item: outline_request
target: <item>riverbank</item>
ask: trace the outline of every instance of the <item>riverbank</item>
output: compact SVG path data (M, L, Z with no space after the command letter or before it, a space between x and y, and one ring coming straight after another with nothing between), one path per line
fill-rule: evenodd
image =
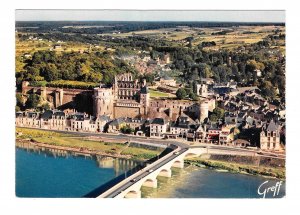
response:
M41 149L47 149L72 152L77 154L90 155L98 155L119 158L130 159L140 161L144 161L159 155L164 149L160 149L144 148L145 146L138 147L133 144L127 143L118 143L112 140L108 142L103 140L89 137L84 137L74 134L64 134L53 131L47 131L22 128L16 128L16 146L24 148L37 147ZM184 160L187 164L215 169L219 171L227 171L235 173L258 175L266 177L271 177L281 179L285 179L285 167L284 165L285 161L281 162L277 162L269 158L265 160L262 158L246 156L204 155L197 158L191 158Z
M124 143L108 142L100 140L91 140L90 138L72 134L64 134L57 132L28 129L26 128L16 128L16 146L24 148L29 147L37 147L42 149L63 150L80 154L99 155L118 158L122 158L142 161L147 160L161 153L163 149L158 148L154 150L148 148L131 146L129 142Z
M265 177L277 178L278 179L285 180L285 168L276 168L264 166L260 166L250 165L238 163L234 163L226 161L214 160L210 159L198 158L190 158L185 160L185 163L196 166L201 167L207 168L214 169L218 171L227 171L233 173L248 174L253 175L257 175Z

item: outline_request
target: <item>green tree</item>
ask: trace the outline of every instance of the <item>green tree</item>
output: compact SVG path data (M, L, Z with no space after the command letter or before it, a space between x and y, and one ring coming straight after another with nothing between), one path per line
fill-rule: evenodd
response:
M261 90L262 95L266 97L267 98L274 99L276 95L276 91L273 85L270 81L267 81L263 82L260 88Z
M199 99L198 98L196 94L192 92L190 92L189 97L190 98L195 101Z
M147 83L153 84L155 76L156 75L148 73L146 74L145 74L143 78L145 78Z
M246 70L250 72L254 72L256 70L264 70L265 67L263 63L255 61L256 60L248 60L246 66Z
M187 94L185 90L183 88L179 88L176 92L176 96L178 99L182 99L186 98Z
M134 129L131 128L127 125L123 127L119 130L123 133L126 134L130 134L134 132Z
M26 108L35 108L33 109L37 108L37 107L39 104L40 100L40 96L35 94L30 94L25 104Z
M213 114L211 115L216 115L214 116L218 118L217 119L223 118L224 117L224 113L225 113L224 109L217 107L213 110Z
M17 93L19 94L16 94L16 105L20 107L23 107L24 103L23 99L21 94Z
M211 114L209 117L210 121L215 122L219 119L218 118L216 114Z
M21 110L19 106L16 105L15 108L15 112L17 112Z
M44 110L50 110L50 106L48 102L47 103L43 103L41 106L41 109Z

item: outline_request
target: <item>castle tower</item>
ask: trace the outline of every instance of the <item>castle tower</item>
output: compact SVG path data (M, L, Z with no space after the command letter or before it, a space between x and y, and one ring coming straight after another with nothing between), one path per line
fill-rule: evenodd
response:
M47 98L47 90L46 86L44 86L40 88L41 95L40 95L43 101L44 99L46 102Z
M205 118L209 117L208 116L209 104L207 101L201 101L200 104L200 122L203 122Z
M144 78L143 81L140 93L140 103L142 104L143 108L144 115L147 115L149 111L150 101L150 94L147 87L146 82L146 81Z
M94 93L93 97L94 105L93 110L95 118L96 117L103 115L112 116L113 114L113 107L114 97L113 90L112 88L108 88L102 87L101 86L97 88L94 88Z
M57 108L63 104L63 101L64 93L62 88L60 88L56 90L54 94L55 97L54 98L55 104L54 102L55 108Z

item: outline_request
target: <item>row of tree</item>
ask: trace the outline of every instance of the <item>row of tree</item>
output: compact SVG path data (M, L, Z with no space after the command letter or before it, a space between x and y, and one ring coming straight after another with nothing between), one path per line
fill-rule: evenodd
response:
M102 82L106 84L111 84L116 74L126 72L130 72L134 73L135 71L132 67L128 66L125 62L119 59L112 59L110 54L97 52L95 53L81 54L73 52L70 53L66 52L59 53L52 51L38 51L33 54L32 59L26 60L24 68L16 73L18 85L25 80L35 82L39 82L43 81L50 82L60 80L66 80L88 82L97 83Z

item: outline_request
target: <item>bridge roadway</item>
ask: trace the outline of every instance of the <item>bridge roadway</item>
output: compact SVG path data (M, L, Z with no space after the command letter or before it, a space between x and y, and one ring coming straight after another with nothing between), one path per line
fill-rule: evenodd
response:
M149 165L131 176L127 178L117 185L106 191L106 192L99 196L100 197L109 198L113 198L120 194L121 192L134 185L134 184L139 182L139 181L166 164L182 154L188 150L188 148L178 148L160 159L152 164ZM178 154L173 154L178 151ZM153 171L149 172L150 168Z

